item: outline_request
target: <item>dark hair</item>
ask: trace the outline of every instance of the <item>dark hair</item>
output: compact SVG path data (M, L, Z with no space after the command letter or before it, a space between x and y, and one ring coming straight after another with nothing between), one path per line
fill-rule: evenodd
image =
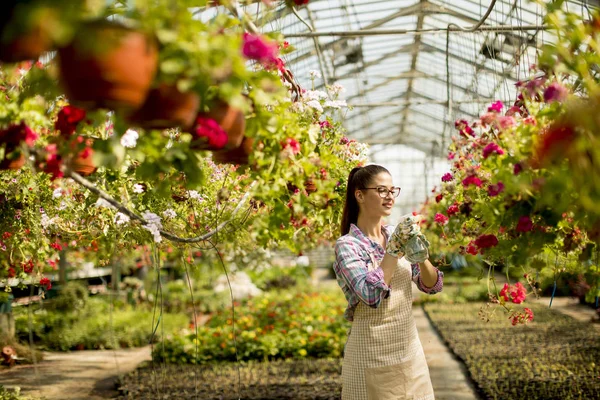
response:
M387 169L379 165L368 165L366 166L353 168L350 173L348 179L346 195L346 199L343 212L341 226L341 234L344 235L348 233L350 229L350 225L357 222L359 210L358 204L356 200L355 193L356 189L361 189L369 186L375 176L383 172L387 173L391 175Z

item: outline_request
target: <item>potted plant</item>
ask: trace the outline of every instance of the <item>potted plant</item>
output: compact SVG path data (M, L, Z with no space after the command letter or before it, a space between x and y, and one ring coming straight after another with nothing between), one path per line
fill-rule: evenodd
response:
M147 96L157 68L158 50L155 39L147 33L129 28L122 24L103 20L99 20L82 24L72 42L58 50L60 65L60 79L69 100L87 109L106 108L121 111L131 111L141 107Z

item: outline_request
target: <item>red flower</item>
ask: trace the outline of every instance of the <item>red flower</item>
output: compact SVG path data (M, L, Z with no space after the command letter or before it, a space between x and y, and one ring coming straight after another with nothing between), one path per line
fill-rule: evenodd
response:
M482 235L477 238L474 242L474 243L478 248L482 249L494 247L498 244L498 240L495 235L491 234L489 235Z
M71 136L76 130L78 123L85 119L86 115L86 111L71 105L67 105L60 110L58 114L57 119L55 123L55 129L60 131L63 136Z
M513 173L515 175L517 175L523 170L523 166L519 163L514 164Z
M0 140L12 144L16 144L21 141L25 141L28 146L33 146L35 142L39 137L36 133L23 122L19 124L14 124L5 129L0 131Z
M439 194L435 197L436 203L442 202L441 201L443 198L443 194Z
M295 155L299 153L301 149L300 150L300 145L298 141L292 138L288 138L281 142L281 146L282 146L284 150L288 148L290 149L293 155Z
M505 301L511 301L516 304L520 304L525 300L526 296L526 291L524 286L519 282L514 285L508 285L506 282L500 292L500 296L504 298Z
M532 230L533 228L533 223L530 217L528 216L521 216L519 220L516 227L516 231L519 232L528 232Z
M33 266L34 268L33 260L29 260L26 262L22 262L21 265L22 268L25 273L29 273L33 272Z
M299 6L303 5L308 4L310 0L293 0L295 4Z
M494 197L498 195L504 191L504 184L501 182L496 183L498 184L488 186L488 194L490 197Z
M50 290L52 286L51 281L46 277L42 278L41 278L39 282L40 286L45 286L46 291L47 290Z
M575 138L576 133L574 128L572 126L561 124L556 124L551 126L542 136L537 153L538 156L541 162L551 153L563 153L570 145Z
M16 276L16 272L14 268L13 267L9 267L7 273L8 271L8 278L14 278Z
M12 233L8 232L4 232L2 236L2 237L4 240L9 239L12 235Z
M45 147L48 154L47 153L45 165L43 168L43 171L53 176L50 178L53 180L63 177L64 173L61 171L62 159L58 152L56 144L52 144Z
M470 242L467 247L466 250L467 253L473 255L477 255L479 251L477 247L475 246L473 242Z
M277 57L278 48L276 44L269 42L259 35L255 35L247 33L244 33L243 38L243 46L242 51L245 57L258 61L265 66L274 64Z
M62 251L63 250L62 246L58 243L51 243L50 246L51 247L56 250L58 251Z
M434 218L435 222L436 222L441 225L445 225L448 223L449 219L445 215L440 213L436 213Z
M219 125L217 121L211 118L207 118L202 116L198 116L196 120L196 128L193 135L197 138L205 138L210 146L211 148L218 149L224 148L228 141L228 135L226 131Z
M452 181L453 177L452 174L448 173L447 173L443 175L441 179L443 182L447 182Z
M451 216L458 213L459 212L459 208L457 203L454 203L454 204L448 207L447 212L448 215Z
M532 310L528 308L524 308L524 312L522 313L518 313L512 316L512 320L511 322L513 326L514 326L520 323L525 324L532 321L534 319L534 315Z
M495 153L499 155L503 155L504 151L495 143L489 143L483 150L483 156L484 158L488 158L492 153Z
M462 183L464 187L468 187L470 185L474 185L478 187L481 187L483 183L481 180L481 179L474 175L468 175L462 182Z

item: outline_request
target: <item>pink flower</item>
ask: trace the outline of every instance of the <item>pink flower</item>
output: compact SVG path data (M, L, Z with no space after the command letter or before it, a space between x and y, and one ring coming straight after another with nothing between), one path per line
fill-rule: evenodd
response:
M441 179L444 182L448 182L452 181L453 177L452 174L448 173L447 173L443 175Z
M501 182L496 183L498 184L488 186L488 194L490 197L494 197L498 195L504 191L504 184Z
M485 126L492 125L497 119L498 114L493 112L488 112L480 117L481 124L485 127Z
M519 232L528 232L532 230L533 228L533 223L530 217L528 216L521 216L519 220L516 227L516 231Z
M329 121L325 120L318 123L320 124L321 129L329 129L333 127L331 123Z
M278 51L277 44L266 40L262 36L244 33L243 38L243 43L242 54L249 59L258 61L265 66L276 64L277 53Z
M511 301L516 304L521 304L525 300L526 296L526 291L524 286L519 282L514 285L510 285L506 282L500 292L500 296L504 298L505 301Z
M451 216L458 213L459 212L459 208L457 204L455 202L454 204L448 207L447 209L447 213L450 217Z
M474 185L477 187L481 187L483 183L481 180L481 179L474 175L470 175L463 179L462 183L464 187L468 187L470 185Z
M505 115L507 116L511 116L511 117L517 114L523 114L521 107L515 105L511 107L508 110Z
M435 222L436 222L441 225L445 225L448 223L449 219L444 215L440 213L436 213L434 218Z
M50 290L52 286L51 281L46 277L42 278L41 278L39 282L40 286L45 286L46 291L47 290Z
M55 129L61 132L62 136L71 136L76 130L78 123L85 119L86 115L86 111L77 107L71 105L67 105L60 110L58 114L57 119L55 123Z
M39 135L37 134L30 128L26 125L24 125L25 135L24 140L29 147L33 146L35 142L39 137Z
M545 103L559 102L563 102L567 98L568 94L568 89L557 82L554 82L548 86L545 90L543 95Z
M515 119L511 116L502 116L498 118L498 123L501 130L505 130L517 124L516 123Z
M489 112L497 112L497 113L501 112L504 106L502 102L503 101L496 101L489 106L487 110Z
M537 125L537 122L533 116L529 116L523 119L523 124L526 125L530 125L534 126Z
M482 235L477 238L474 242L474 243L478 248L482 249L494 247L498 244L498 240L495 235L491 234L489 235Z
M193 134L195 138L205 138L210 146L215 149L221 149L228 143L228 135L222 127L218 123L215 119L199 116L196 118L196 128Z
M350 143L349 139L347 137L343 136L340 140L340 144L344 144L346 145Z
M449 160L451 160L455 158L455 153L453 152L449 152L447 158Z
M301 150L300 145L298 141L292 138L286 138L281 144L284 150L289 149L292 153L294 155L298 154Z
M483 150L483 156L484 158L488 158L491 154L495 153L499 155L503 155L504 151L495 143L489 143Z

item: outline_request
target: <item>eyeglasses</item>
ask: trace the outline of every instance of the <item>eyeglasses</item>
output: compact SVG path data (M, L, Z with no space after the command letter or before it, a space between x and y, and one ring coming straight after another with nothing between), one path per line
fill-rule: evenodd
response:
M373 189L376 190L381 198L387 198L390 193L392 194L392 197L397 198L401 192L401 188L399 187L394 187L391 189L386 188L388 187L383 186L379 186L377 187L367 188L363 188L363 190Z

